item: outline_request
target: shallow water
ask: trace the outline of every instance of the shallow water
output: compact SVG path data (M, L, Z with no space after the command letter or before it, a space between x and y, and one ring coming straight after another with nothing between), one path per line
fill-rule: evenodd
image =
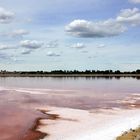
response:
M24 140L25 136L29 133L28 129L32 127L33 124L36 119L43 116L34 108L41 107L52 106L61 107L65 107L77 109L91 110L119 108L140 108L140 81L136 78L71 78L54 78L48 77L50 78L0 78L0 130L4 132L1 135L0 140Z
M50 77L46 78L0 78L0 86L2 91L7 93L11 90L17 91L15 95L20 93L24 93L28 94L28 98L33 101L34 100L37 102L41 102L46 104L64 106L76 108L88 109L92 108L101 107L111 107L121 106L120 102L124 101L125 100L132 100L134 95L134 97L139 96L140 92L140 81L136 78L71 78L53 78ZM37 97L39 93L42 96ZM16 100L22 95L18 96ZM29 95L28 93L32 93L32 96L31 94ZM3 91L3 90L7 90L8 91ZM24 101L23 97L22 100Z

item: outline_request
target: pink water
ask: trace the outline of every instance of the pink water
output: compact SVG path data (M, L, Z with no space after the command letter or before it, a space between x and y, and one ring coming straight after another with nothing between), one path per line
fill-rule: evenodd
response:
M87 109L118 108L140 108L140 81L136 78L122 78L118 79L112 78L111 79L105 78L0 78L0 129L1 133L0 140L26 140L26 135L28 138L28 140L34 140L32 133L37 133L35 132L31 132L32 125L36 119L42 117L41 113L34 109L37 107L48 106L66 107L78 109L82 109L89 110Z

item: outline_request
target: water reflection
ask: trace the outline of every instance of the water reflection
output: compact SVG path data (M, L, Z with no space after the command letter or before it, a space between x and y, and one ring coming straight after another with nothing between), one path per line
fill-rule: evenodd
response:
M95 79L119 79L126 78L128 78L126 79L131 78L139 80L140 78L140 76L128 76L130 77L122 76L74 76L76 77L72 76L60 76L62 77L58 76L53 76L55 77L45 77L45 78L47 78L60 79L58 80L65 79L76 79L74 80L78 79L82 79L80 78L88 80ZM43 76L39 78L44 78Z

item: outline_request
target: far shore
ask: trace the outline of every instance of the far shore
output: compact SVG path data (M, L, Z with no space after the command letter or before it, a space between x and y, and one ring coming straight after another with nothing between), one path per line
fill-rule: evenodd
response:
M117 77L115 78L124 77L133 77L140 78L140 74L15 74L17 73L13 74L15 73L10 74L2 73L1 72L0 77L106 77L104 78L113 77Z

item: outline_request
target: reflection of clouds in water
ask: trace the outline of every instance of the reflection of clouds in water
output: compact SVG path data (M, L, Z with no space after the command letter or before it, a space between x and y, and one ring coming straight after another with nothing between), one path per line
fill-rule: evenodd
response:
M110 93L96 94L98 93L92 93L92 91L88 91L87 94L85 91L77 90L72 90L46 89L41 89L23 88L1 88L2 93L3 91L7 93L3 97L5 100L10 101L21 103L27 103L31 105L35 104L39 105L41 104L57 106L62 107L66 107L84 109L92 109L99 108L97 109L110 108L118 108L122 107L123 103L118 103L118 97L116 97L116 94L114 95Z
M118 104L121 104L125 106L132 107L140 107L140 94L136 93L133 93L133 94L126 96L124 99L118 100L117 101Z
M133 102L130 100L131 98L134 100L139 97L131 97L132 93L138 93L139 89L139 81L134 78L123 78L105 77L106 78L100 77L92 77L80 78L76 77L72 78L66 78L68 77L61 78L55 77L57 78L48 77L50 78L0 78L0 82L2 87L0 88L1 92L1 93L6 92L10 93L9 94L8 98L10 99L10 94L17 100L20 102L21 99L24 102L28 102L28 104L39 103L37 104L41 103L47 105L59 106L76 108L85 109L100 108L125 107L129 107L123 102L128 102L127 104ZM136 102L138 105L138 100ZM5 93L5 97L6 99L6 95ZM4 87L6 88L1 88Z

